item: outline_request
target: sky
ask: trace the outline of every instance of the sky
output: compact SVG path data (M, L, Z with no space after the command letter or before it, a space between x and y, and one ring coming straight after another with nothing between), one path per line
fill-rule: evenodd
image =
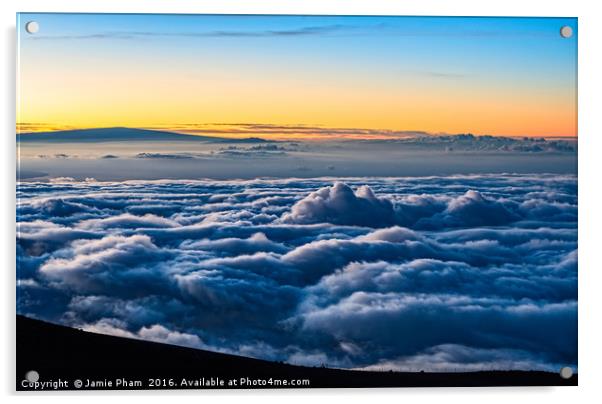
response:
M259 124L280 126L397 131L423 131L435 134L473 133L479 135L564 137L577 135L576 88L577 22L576 18L486 18L163 15L25 14L18 16L19 64L17 127L21 132L116 126L155 128L205 134L220 129L219 136L241 137L236 124ZM24 29L26 22L35 20L41 26L37 34L28 34ZM567 24L575 31L572 38L562 38L558 31ZM275 131L270 137L299 137L297 133Z

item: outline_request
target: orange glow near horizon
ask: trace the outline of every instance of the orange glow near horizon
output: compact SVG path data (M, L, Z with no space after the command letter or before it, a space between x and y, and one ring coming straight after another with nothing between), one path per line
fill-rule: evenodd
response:
M298 77L294 80L288 77L249 77L233 85L226 77L192 78L188 76L169 75L169 81L159 72L128 72L117 74L108 70L63 72L59 66L42 73L24 65L21 72L22 79L18 127L28 127L27 123L38 122L51 129L125 126L130 127L177 127L180 122L204 123L209 122L248 122L278 125L302 124L341 128L358 128L395 131L422 131L432 133L471 133L479 135L556 137L576 137L575 89L569 88L555 88L545 91L515 91L495 85L461 87L466 83L440 85L423 80L391 85L377 80L364 84L341 80L337 83ZM235 136L226 132L222 136ZM31 131L38 130L29 124Z

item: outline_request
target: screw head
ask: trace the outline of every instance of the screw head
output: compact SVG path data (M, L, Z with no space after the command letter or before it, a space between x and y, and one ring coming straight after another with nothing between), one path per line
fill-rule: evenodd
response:
M572 377L573 373L573 371L571 367L564 367L560 369L560 376L564 379L569 379Z
M560 30L560 35L564 38L569 38L573 35L573 31L572 27L568 26L563 26Z
M35 21L29 21L31 22L27 22L25 26L25 30L30 34L34 34L38 32L39 30L39 24Z
M31 370L27 372L25 376L26 380L30 382L36 382L38 381L40 376L38 372L34 370Z

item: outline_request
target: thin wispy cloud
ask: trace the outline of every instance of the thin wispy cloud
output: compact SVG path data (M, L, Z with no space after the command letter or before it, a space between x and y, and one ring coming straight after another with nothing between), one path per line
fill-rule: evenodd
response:
M40 35L32 36L31 39L40 40L98 39L132 39L143 38L166 37L183 37L192 38L197 37L201 38L208 37L258 38L265 37L283 37L306 36L323 35L356 30L356 27L344 25L326 25L322 26L310 26L293 29L271 30L240 31L230 30L220 30L201 32L164 32L142 31L117 31L91 34L75 35Z
M374 138L372 139L404 138L417 137L430 135L425 131L400 130L348 127L332 127L317 125L292 124L288 125L257 123L208 123L206 124L178 124L153 127L153 129L173 130L185 133L198 134L208 134L242 136L255 136L278 137L292 139L305 139L309 138L324 139L334 139L338 138L359 139Z
M68 125L53 124L49 123L37 122L17 122L16 127L16 132L19 133L37 132L66 130L75 129L75 127Z

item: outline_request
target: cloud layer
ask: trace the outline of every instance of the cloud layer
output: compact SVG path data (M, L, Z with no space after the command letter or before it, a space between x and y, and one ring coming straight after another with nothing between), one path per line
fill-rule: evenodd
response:
M89 330L300 364L373 369L427 370L542 369L556 371L560 365L577 365L577 186L575 176L478 175L453 177L308 179L233 181L171 181L85 182L58 180L50 183L26 182L18 184L18 312Z

